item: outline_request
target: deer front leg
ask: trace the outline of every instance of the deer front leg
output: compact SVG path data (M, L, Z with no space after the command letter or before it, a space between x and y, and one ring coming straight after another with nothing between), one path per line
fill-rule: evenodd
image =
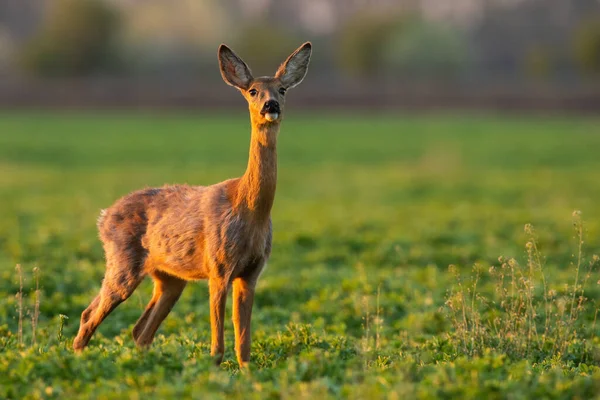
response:
M255 287L255 283L242 278L238 278L233 281L233 321L235 333L235 348L237 358L240 368L244 368L248 366L250 360L251 338L251 319Z
M209 279L210 305L211 333L211 355L213 358L216 365L220 365L223 359L224 351L224 322L226 301L228 288L228 284L226 280L216 279Z

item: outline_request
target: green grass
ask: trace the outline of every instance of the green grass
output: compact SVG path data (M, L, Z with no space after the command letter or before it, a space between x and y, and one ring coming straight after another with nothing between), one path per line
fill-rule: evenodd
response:
M246 165L249 136L247 115L217 115L118 113L2 113L0 117L0 398L340 398L591 398L600 393L600 324L593 324L600 297L599 274L593 271L583 292L586 299L571 321L571 297L582 289L575 284L579 240L573 228L572 210L582 210L585 224L580 286L594 254L600 254L600 118L466 115L332 115L291 113L280 134L278 191L273 214L275 236L272 258L258 285L253 321L252 371L239 372L233 352L233 332L228 304L225 364L213 368L209 355L210 338L206 282L191 284L159 331L151 350L140 352L134 346L130 331L151 295L151 282L147 281L103 323L83 355L74 355L70 347L82 312L99 289L104 270L102 250L94 226L99 210L133 189L170 183L210 184L241 174ZM500 271L510 271L497 257L515 258L524 274L506 294L498 283ZM544 256L530 269L526 244L532 239L523 227L530 222L536 228L536 245ZM34 267L39 269L40 302L35 345L31 320L35 310ZM23 345L19 344L19 277L14 267L19 263L23 272ZM565 335L543 337L546 310L551 310L553 325ZM488 329L496 319L509 323L512 317L521 319L498 333ZM541 272L552 295L546 307ZM540 331L537 341L529 337L532 328ZM470 280L478 276L475 291Z

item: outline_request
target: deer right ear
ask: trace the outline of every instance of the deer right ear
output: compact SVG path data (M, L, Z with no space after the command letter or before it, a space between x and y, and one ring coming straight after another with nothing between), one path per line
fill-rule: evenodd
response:
M223 44L221 44L218 50L218 58L222 77L226 83L241 90L248 90L253 79L250 69L243 60L236 55L230 48Z
M291 54L285 62L280 66L275 75L286 89L292 88L300 84L306 75L312 51L312 45L310 42L306 42Z

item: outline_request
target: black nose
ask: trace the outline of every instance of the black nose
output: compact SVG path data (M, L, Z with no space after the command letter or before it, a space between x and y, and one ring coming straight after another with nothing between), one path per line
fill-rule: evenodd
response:
M277 100L270 100L266 102L265 103L262 110L265 113L279 113L280 111L280 106Z

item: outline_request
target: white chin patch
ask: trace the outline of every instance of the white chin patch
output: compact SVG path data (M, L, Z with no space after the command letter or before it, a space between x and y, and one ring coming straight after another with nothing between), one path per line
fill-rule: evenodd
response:
M279 113L266 113L265 115L265 119L268 121L272 121L270 122L277 120L279 116Z

